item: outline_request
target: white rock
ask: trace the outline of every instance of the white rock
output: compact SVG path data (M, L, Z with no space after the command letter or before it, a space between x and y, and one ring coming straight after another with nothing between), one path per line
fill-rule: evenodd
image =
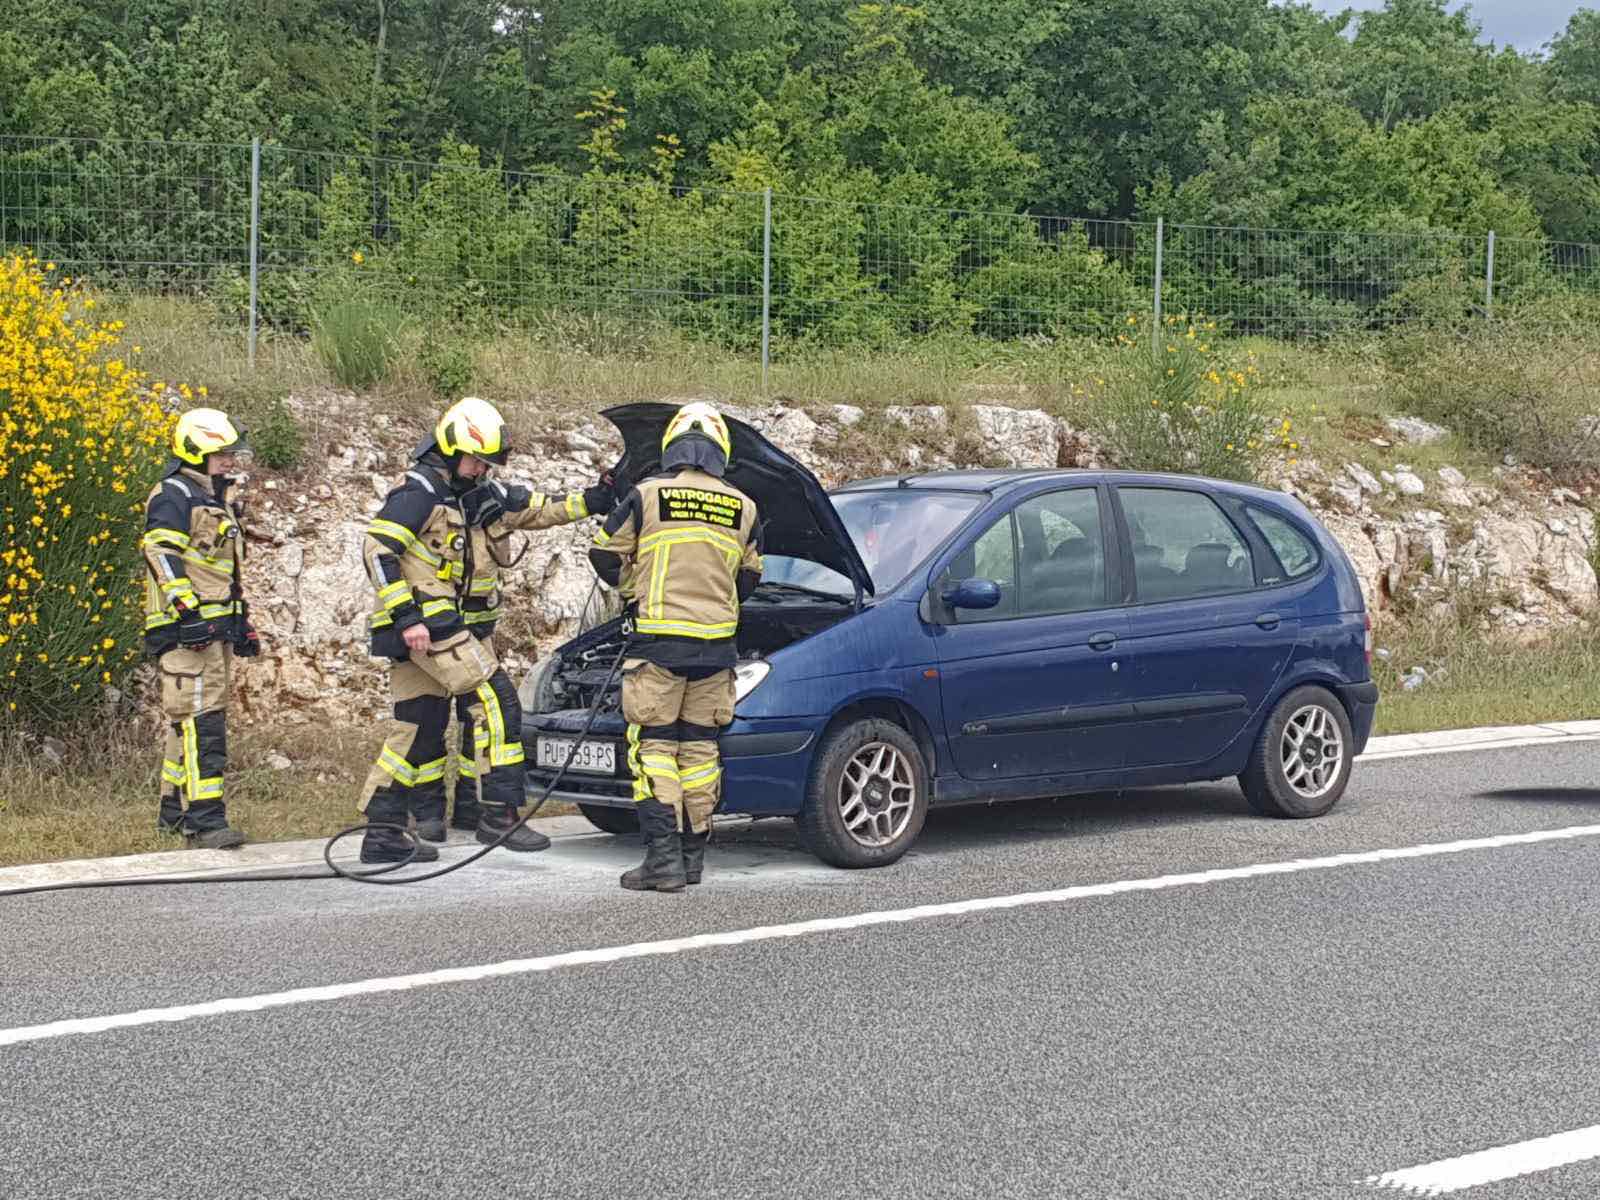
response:
M1457 487L1464 487L1467 482L1465 475L1454 467L1446 466L1438 469L1437 474L1441 481L1446 484Z
M373 472L370 476L371 485L376 496L381 500L386 498L394 485L388 478Z
M304 562L304 549L302 545L296 542L286 544L278 553L278 570L289 579L298 579L302 571Z
M948 412L942 406L929 406L891 406L884 409L885 419L908 429L935 430L944 430L948 423Z
M1391 472L1387 470L1381 470L1380 476L1384 483L1393 485L1396 481L1395 475Z
M1376 494L1382 491L1382 485L1372 474L1359 464L1351 462L1345 464L1344 470L1350 477L1362 490Z
M973 405L971 411L985 447L985 465L1008 467L1054 467L1058 464L1059 438L1056 419L1039 410L1023 410L987 405Z
M1550 531L1559 536L1565 536L1568 531L1567 525L1562 521L1558 519L1551 519L1547 521L1547 526Z
M1386 418L1385 423L1388 428L1408 442L1417 445L1425 445L1437 442L1448 436L1448 430L1424 420L1407 416Z
M1403 470L1395 473L1394 482L1399 491L1405 495L1420 495L1424 493L1425 486L1420 478L1410 471Z
M592 438L575 431L568 431L563 435L562 444L570 451L587 453L592 454L600 452L602 448L600 444Z
M785 452L793 456L802 458L811 452L821 427L804 411L790 408L765 429L765 436Z
M293 765L290 759L279 752L271 751L265 757L264 762L267 767L273 770L278 771L290 769Z
M267 491L275 491L279 489L279 483L275 480L266 480L263 484L263 489Z
M862 420L864 415L863 409L852 405L842 404L834 404L831 410L834 421L840 425L847 427L854 426Z
M1359 512L1363 509L1364 502L1362 489L1355 484L1336 480L1330 484L1330 491L1338 505L1346 511L1353 513Z
M1469 508L1474 506L1474 499L1467 490L1457 486L1447 485L1441 489L1440 496L1441 502L1449 506L1459 508Z

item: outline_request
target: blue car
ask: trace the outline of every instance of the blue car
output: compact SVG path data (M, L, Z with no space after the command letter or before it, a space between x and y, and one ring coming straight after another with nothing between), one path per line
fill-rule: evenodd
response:
M756 499L765 522L766 574L741 611L736 720L723 736L724 812L790 817L815 855L842 868L891 864L917 840L929 807L1237 778L1251 810L1272 817L1319 817L1338 801L1372 729L1378 694L1370 675L1371 629L1355 571L1337 542L1298 501L1280 492L1193 476L1085 470L967 470L863 480L826 493L813 475L742 422L734 421L732 481ZM616 686L604 687L624 638L621 619L604 622L557 649L527 682L524 728L531 789L543 791L598 703L592 730L554 792L608 833L636 830ZM627 445L622 474L636 480L656 468L668 405L634 404L607 411Z

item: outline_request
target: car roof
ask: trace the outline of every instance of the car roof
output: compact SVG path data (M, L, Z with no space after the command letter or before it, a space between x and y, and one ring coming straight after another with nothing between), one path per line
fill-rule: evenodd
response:
M1193 474L1123 471L1089 468L1061 468L1057 469L978 469L930 471L878 477L851 482L832 489L834 495L873 490L911 489L978 492L999 495L1031 482L1055 480L1092 484L1103 482L1130 485L1199 484L1211 489L1251 499L1272 499L1281 504L1291 499L1286 493L1273 489Z

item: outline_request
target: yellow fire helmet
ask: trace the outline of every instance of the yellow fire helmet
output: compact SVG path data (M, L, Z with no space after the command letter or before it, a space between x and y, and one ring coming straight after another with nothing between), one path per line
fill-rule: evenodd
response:
M208 455L221 452L236 451L242 448L243 436L225 413L213 408L197 408L181 413L174 428L172 438L172 451L181 461L197 466L203 465Z
M707 437L719 447L725 459L731 456L731 439L726 422L714 405L702 401L695 401L684 405L678 410L667 424L661 443L664 452L678 438L690 433L700 433Z
M453 404L440 418L435 428L435 442L441 452L448 457L466 454L503 466L509 453L507 425L493 404L481 398L468 396Z

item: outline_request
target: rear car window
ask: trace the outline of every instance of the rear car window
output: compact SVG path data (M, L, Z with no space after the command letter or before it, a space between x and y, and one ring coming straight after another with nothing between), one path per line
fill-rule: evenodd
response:
M1285 580L1298 578L1315 569L1319 557L1315 544L1285 519L1254 506L1246 505L1246 513L1273 551L1283 569ZM1268 579L1268 583L1280 581Z
M1137 594L1142 603L1249 590L1255 586L1254 568L1248 546L1217 505L1203 493L1176 489L1123 487L1119 493L1131 536Z

